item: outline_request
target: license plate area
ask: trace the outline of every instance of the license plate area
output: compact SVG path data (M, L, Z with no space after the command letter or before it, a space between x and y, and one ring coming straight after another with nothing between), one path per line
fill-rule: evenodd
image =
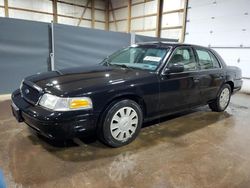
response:
M18 122L23 122L23 120L20 109L19 109L13 102L11 106L12 110L12 113L14 117L15 117Z

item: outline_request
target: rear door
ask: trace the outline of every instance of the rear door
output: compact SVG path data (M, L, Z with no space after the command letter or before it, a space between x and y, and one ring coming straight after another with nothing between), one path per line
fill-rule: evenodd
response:
M198 61L200 72L199 80L200 80L199 86L200 88L202 98L202 102L205 103L211 100L216 98L216 96L220 88L224 81L225 77L224 70L219 62L215 56L210 50L200 47L194 47L194 50Z
M166 68L172 64L176 64L180 63L184 64L184 72L176 73L170 73L166 75L162 75L159 82L160 88L160 98L159 103L160 113L162 114L171 112L185 109L190 106L194 106L200 103L199 78L199 72L198 65L196 61L194 53L192 48L188 46L183 46L181 47L177 47L174 51L167 63Z

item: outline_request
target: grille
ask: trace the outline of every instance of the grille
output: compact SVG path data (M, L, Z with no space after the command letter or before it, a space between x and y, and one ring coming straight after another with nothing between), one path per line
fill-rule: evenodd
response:
M31 86L31 85L24 82L23 83L21 87L21 93L23 98L30 103L35 104L37 103L41 95L41 94L38 89L35 88Z

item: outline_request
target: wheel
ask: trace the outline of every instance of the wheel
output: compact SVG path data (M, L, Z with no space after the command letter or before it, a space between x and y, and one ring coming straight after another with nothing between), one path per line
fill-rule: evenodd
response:
M209 103L209 107L210 107L212 111L220 112L225 110L229 104L231 96L231 89L230 85L226 84L224 84L220 90L218 95L216 99L213 102Z
M135 102L131 100L122 100L117 102L112 105L107 109L101 125L100 125L98 136L100 140L109 146L114 147L118 147L126 145L133 141L138 135L139 134L142 123L143 117L142 111L139 105Z

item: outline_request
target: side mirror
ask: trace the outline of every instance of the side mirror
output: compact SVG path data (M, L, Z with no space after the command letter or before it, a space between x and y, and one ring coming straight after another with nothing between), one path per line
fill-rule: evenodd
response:
M177 73L185 71L184 70L184 64L182 63L176 63L174 64L173 64L164 70L164 73L165 75L171 73Z

